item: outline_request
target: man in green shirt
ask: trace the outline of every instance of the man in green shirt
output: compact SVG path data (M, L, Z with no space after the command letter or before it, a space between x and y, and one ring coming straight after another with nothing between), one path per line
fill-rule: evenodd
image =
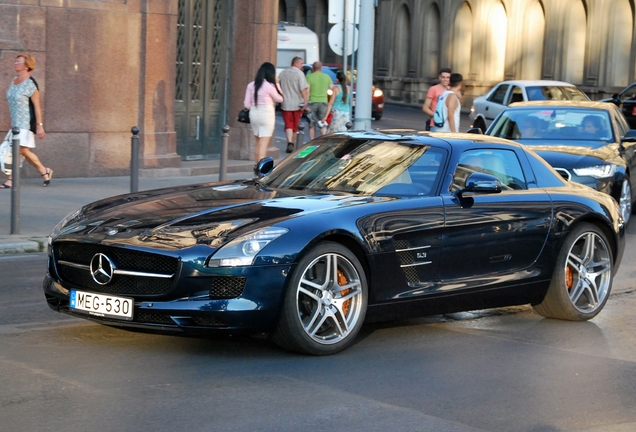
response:
M329 75L322 72L322 63L317 61L312 64L312 73L308 74L307 79L309 86L309 103L311 111L309 126L309 135L310 139L315 138L315 127L319 127L321 135L327 133L327 125L318 125L319 120L325 117L327 113L328 97L327 91L333 87L333 83Z

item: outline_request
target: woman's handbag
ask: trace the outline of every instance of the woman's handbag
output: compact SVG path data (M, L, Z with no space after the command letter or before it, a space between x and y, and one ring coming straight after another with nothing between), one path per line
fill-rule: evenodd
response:
M0 169L3 173L7 175L11 175L12 169L12 144L11 142L12 138L12 133L13 132L9 131L0 145Z
M249 110L244 108L239 113L238 117L238 121L244 123L250 123Z
M8 131L5 137L0 145L0 171L7 175L11 175L12 171L12 165L13 161L12 156L12 142L13 136L12 131ZM22 167L24 161L24 157L20 157L20 167Z

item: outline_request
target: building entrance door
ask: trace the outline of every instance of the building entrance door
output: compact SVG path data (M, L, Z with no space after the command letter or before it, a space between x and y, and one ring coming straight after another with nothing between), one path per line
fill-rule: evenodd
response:
M175 108L175 127L177 134L177 152L183 160L191 160L217 158L219 156L222 136L221 126L224 121L224 94L227 58L226 54L228 28L227 10L229 2L222 0L179 0L178 3Z

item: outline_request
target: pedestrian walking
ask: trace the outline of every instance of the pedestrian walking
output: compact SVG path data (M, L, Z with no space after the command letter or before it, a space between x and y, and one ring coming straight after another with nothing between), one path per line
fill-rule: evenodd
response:
M309 103L311 115L309 121L309 135L310 139L315 138L315 128L319 128L321 134L327 133L327 125L322 119L326 118L327 107L329 97L328 90L333 88L333 83L331 78L322 71L322 64L319 60L312 64L312 72L306 78L309 85Z
M439 104L443 103L444 123L442 127L437 128L437 132L459 132L461 104L461 90L463 86L463 78L461 74L453 73L450 77L450 89L444 92L439 99Z
M281 111L285 126L285 133L288 144L286 152L291 153L294 149L299 124L302 116L303 110L309 110L309 87L305 76L302 71L303 61L301 57L296 56L292 59L291 66L280 73L279 78L280 85L284 99L281 105Z
M325 116L321 120L326 123L327 118L332 111L333 114L332 120L328 127L328 133L343 131L348 130L346 125L350 120L351 98L351 90L348 84L346 76L344 72L338 71L336 75L337 83L333 88L333 92L330 98Z
M14 61L14 69L16 73L6 94L11 118L12 127L19 127L20 154L39 171L43 178L43 187L50 185L53 174L53 170L44 166L38 157L31 149L35 148L34 133L40 140L45 137L41 104L41 97L37 82L31 75L36 63L35 59L27 54L18 54ZM12 187L12 175L8 180L0 186L0 189L8 189Z
M439 96L449 89L450 77L452 72L450 68L441 68L439 74L439 83L430 87L427 93L422 109L430 118L426 124L426 130L435 131L437 130L433 122L433 118Z
M272 63L266 62L259 67L254 81L250 82L247 86L244 101L244 107L250 111L250 124L256 140L255 153L255 161L257 162L266 156L269 145L275 129L275 103L283 102L283 96L280 88L276 81L276 71L275 67Z

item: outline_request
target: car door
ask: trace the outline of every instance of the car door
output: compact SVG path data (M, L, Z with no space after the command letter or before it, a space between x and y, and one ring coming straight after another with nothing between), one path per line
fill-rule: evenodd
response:
M487 99L484 109L484 115L486 122L486 126L489 126L491 123L506 107L507 96L510 85L506 83L502 83L495 87Z
M445 291L494 284L536 276L537 271L533 266L540 254L548 236L553 207L549 195L540 189L527 187L533 177L528 167L525 175L522 162L526 158L512 150L494 149L478 149L465 151L461 156L454 173L450 190L442 195L444 201L445 223L442 245L442 261L440 265L440 289ZM461 200L453 193L464 186L466 177L474 172L484 172L495 176L502 182L503 192L495 194L470 194Z

